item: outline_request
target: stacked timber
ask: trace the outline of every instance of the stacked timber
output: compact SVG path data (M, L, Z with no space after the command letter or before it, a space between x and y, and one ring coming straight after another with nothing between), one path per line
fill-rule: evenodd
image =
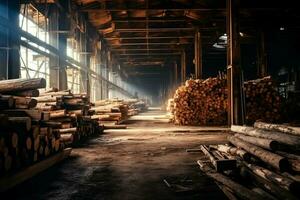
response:
M280 120L281 112L281 98L274 82L270 76L260 79L248 81L244 83L244 87L246 107L246 124L253 124L256 120L260 120L271 123L273 122L277 122Z
M252 196L244 197L241 190L237 190L237 186L243 188L247 191L263 198L272 199L299 199L300 179L300 156L299 152L300 146L300 133L299 128L276 124L269 124L260 122L256 122L254 127L242 126L232 126L231 130L235 133L227 139L232 145L210 145L209 154L220 155L227 158L234 159L238 162L237 166L238 170L233 167L228 170L220 171L214 170L207 170L202 166L206 165L200 161L202 170L216 181L226 195L229 191L229 194L242 199L254 199ZM217 162L209 164L212 169ZM235 185L229 183L234 183Z
M98 124L95 120L90 117L94 113L90 113L90 105L89 98L84 94L72 94L70 90L63 91L49 91L41 93L39 97L35 98L38 102L37 107L39 110L48 111L50 114L50 122L54 124L61 124L54 129L54 132L58 132L61 136L62 140L66 145L70 145L90 136L94 135L99 134L103 131L103 127L98 125Z
M226 124L227 120L227 99L226 82L226 78L223 74L219 76L214 78L209 78L205 80L193 79L187 80L184 85L179 87L176 91L174 97L174 107L173 111L174 115L174 120L175 124L184 125L221 125Z
M35 109L37 105L37 100L31 97L39 97L39 88L44 88L46 85L45 79L39 78L33 79L15 79L0 81L0 163L0 175L6 175L15 172L44 159L64 149L64 145L61 143L60 134L54 131L53 124L49 123L50 115L49 111L43 111Z
M110 99L100 100L93 103L93 107L91 107L90 112L94 114L90 117L93 119L97 121L99 125L103 125L106 128L115 128L120 127L124 128L120 124L131 116L135 115L146 110L147 110L147 105L144 100L136 99L129 99L125 100L115 98L117 99Z

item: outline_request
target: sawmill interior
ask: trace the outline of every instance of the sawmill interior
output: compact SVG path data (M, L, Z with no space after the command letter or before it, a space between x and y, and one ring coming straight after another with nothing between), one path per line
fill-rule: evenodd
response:
M300 15L298 1L222 0L0 0L0 199L46 199L65 200L102 199L177 200L208 199L253 200L300 199L300 173Z

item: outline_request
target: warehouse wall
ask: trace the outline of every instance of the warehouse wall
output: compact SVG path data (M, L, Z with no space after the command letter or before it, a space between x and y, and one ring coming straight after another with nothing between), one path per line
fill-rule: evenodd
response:
M57 87L60 89L65 89L69 88L76 92L86 93L90 95L92 100L104 99L109 97L109 92L113 87L113 91L117 91L123 95L128 97L132 95L123 88L121 84L116 85L108 80L108 75L112 64L110 60L111 56L105 44L96 30L87 22L86 17L77 11L76 6L72 1L64 1L60 0L55 4L40 4L34 7L47 17L47 31L49 34L49 41L41 41L36 36L30 35L25 38L28 42L22 44L25 49L29 48L32 51L38 51L37 54L47 59L50 77L47 86L50 87ZM13 0L5 0L0 2L0 15L1 19L0 28L0 78L2 79L22 77L29 78L28 73L25 75L20 73L20 44L17 43L21 36L12 35L18 39L12 40L9 36L9 26L7 23L11 18L14 23L12 27L19 27L19 14L24 10L20 10L20 6L19 1ZM69 39L75 40L76 46L69 46ZM29 40L35 42L34 47L30 46ZM39 77L40 73L36 73L35 77ZM69 55L70 49L73 54ZM29 62L28 67L32 67ZM39 70L37 66L35 70ZM3 17L7 20L2 20Z

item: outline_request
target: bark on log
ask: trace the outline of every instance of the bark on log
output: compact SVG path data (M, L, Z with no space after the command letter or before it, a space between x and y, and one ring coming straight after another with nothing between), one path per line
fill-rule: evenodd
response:
M276 184L285 189L292 192L293 194L297 194L299 192L300 188L300 183L291 179L287 177L282 176L269 170L259 166L251 164L247 164L246 166L255 174L258 176Z
M13 79L0 81L0 93L5 92L21 91L28 90L32 90L40 88L45 88L46 86L46 80L43 78L34 78L32 79Z
M244 166L242 166L240 172L241 177L245 178L245 179L255 183L258 186L265 189L269 192L275 196L279 199L291 200L295 200L299 198L297 198L292 194L288 191L280 187L276 184L265 179L253 173L248 167Z
M234 136L244 141L260 147L271 150L275 151L279 149L279 143L277 141L263 138L253 137L240 134L235 134Z
M241 149L231 146L222 145L218 145L217 148L217 150L221 152L228 153L235 156L239 156L244 159L244 160L249 161L251 156L250 153L247 152Z
M230 190L234 192L235 195L242 199L246 200L250 200L254 199L261 200L264 198L260 196L260 195L241 185L233 181L229 178L225 176L220 173L208 171L205 164L200 161L197 161L198 165L199 163L200 168L206 175L210 177L215 181L224 185L229 188L230 188Z
M233 145L243 148L243 149L259 158L264 162L275 168L280 170L281 171L287 171L289 168L289 164L287 159L279 155L272 153L261 148L257 146L253 145L233 136L229 136L228 139Z
M8 92L2 93L4 94L16 96L25 97L38 97L39 95L39 90L35 89L36 90L28 90L22 91Z
M35 99L33 99L29 97L17 97L15 96L13 97L15 101L15 108L24 109L28 109L36 107L37 103L37 100Z
M232 125L231 127L231 131L247 135L255 137L264 138L274 140L279 142L285 144L291 145L298 149L300 146L300 137L289 135L279 132L273 132L265 131L260 129L244 126L240 126Z
M289 126L278 124L272 124L261 122L255 122L254 127L257 128L258 128L271 131L277 131L282 132L288 134L299 136L300 136L300 127L295 127Z
M276 151L276 153L282 156L287 158L290 164L293 171L300 172L300 156L292 154L288 154L290 153Z

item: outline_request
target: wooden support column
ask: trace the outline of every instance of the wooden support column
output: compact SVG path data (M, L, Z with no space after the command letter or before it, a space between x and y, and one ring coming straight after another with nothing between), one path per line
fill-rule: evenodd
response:
M58 49L59 47L59 35L58 30L59 32L59 27L58 20L59 14L58 10L56 6L50 6L49 19L49 41L52 46ZM50 78L50 87L60 88L59 87L59 77L59 56L53 54L53 56L49 58Z
M17 30L15 29L11 29L7 32L9 33L8 42L9 48L8 63L8 67L7 78L10 79L19 78L20 74L20 36ZM7 1L8 9L8 19L11 25L12 26L16 28L19 27L19 21L20 5L20 1L18 0L9 0Z
M242 95L241 89L242 91L241 82L241 71L240 52L239 29L239 15L238 17L239 9L239 0L227 0L227 34L228 38L227 43L228 43L227 48L227 72L228 94L228 125L236 124L234 125L240 125L244 123L244 119L242 109L242 100L241 93Z
M174 82L173 87L176 88L178 84L178 66L176 60L174 63Z
M257 76L260 78L267 76L267 58L265 46L265 32L263 30L259 30L258 33L257 40L258 38L257 47Z
M202 47L201 36L200 32L198 28L196 28L195 35L195 41L194 45L195 51L194 63L195 67L195 78L197 79L201 79L202 77Z
M181 82L184 83L186 79L186 53L184 49L183 49L181 53Z
M69 29L69 25L67 16L65 12L60 11L59 14L59 24L58 29L59 27L58 42L58 48L60 52L59 57L59 63L58 61L59 67L59 90L64 90L68 89L67 80L67 75L66 71L67 67L64 59L66 58L67 54L67 35L66 31L70 30Z

